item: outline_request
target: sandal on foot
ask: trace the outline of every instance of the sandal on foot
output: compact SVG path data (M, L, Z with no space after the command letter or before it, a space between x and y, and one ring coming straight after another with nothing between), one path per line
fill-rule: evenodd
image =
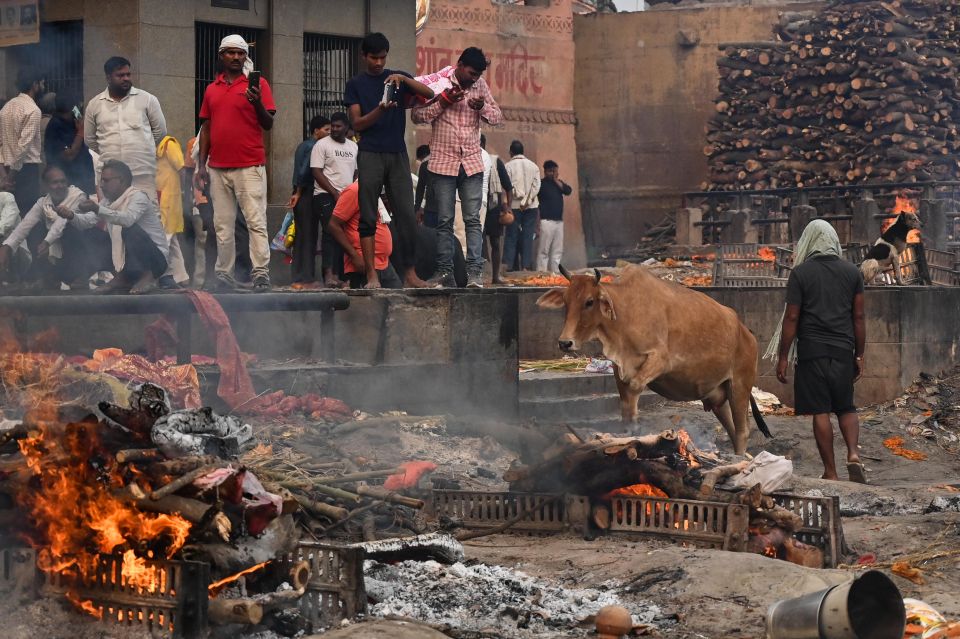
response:
M849 480L856 483L866 484L867 482L864 465L860 462L848 462L847 467Z

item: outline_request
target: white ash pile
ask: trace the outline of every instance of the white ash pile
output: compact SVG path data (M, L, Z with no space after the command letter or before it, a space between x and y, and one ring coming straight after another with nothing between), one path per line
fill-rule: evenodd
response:
M432 624L447 624L462 630L491 633L495 636L521 639L551 637L581 637L599 609L608 605L624 605L632 613L635 624L650 624L660 615L660 608L648 602L634 603L622 601L616 589L572 588L535 578L509 568L482 564L458 563L446 566L433 561L422 562L404 561L393 565L367 560L364 567L366 589L371 605L369 611L372 616L386 617L393 615L412 618Z

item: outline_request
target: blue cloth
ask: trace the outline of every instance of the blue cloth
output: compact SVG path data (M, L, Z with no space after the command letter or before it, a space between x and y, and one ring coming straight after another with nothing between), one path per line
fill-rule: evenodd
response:
M295 152L293 179L293 190L299 186L305 189L309 188L312 194L313 184L314 182L310 165L311 152L317 141L312 137L299 144Z
M408 102L409 90L405 84L400 85L397 96L397 107L384 111L380 118L369 128L359 132L360 138L357 150L384 153L406 152L405 135L406 116L403 106ZM347 108L357 103L360 107L362 116L372 112L382 100L386 78L396 73L411 77L407 72L385 69L379 76L373 76L364 72L350 79L346 84L343 103Z
M534 239L539 211L536 207L522 211L518 209L513 209L515 220L513 224L506 226L502 263L507 271L514 270L514 261L519 250L521 260L520 269L534 271L535 258L534 253Z
M454 245L454 226L456 195L459 191L467 246L467 272L472 275L479 275L482 271L484 261L482 255L482 229L479 213L482 204L483 172L468 176L461 165L458 176L450 176L433 174L433 188L436 199L438 219L437 273L452 273L454 269L453 257Z

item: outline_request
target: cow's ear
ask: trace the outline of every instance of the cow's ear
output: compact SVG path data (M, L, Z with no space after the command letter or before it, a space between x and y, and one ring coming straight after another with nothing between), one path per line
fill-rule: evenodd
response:
M539 297L536 303L540 308L562 308L565 304L563 295L564 295L565 288L553 288Z
M610 320L615 321L617 318L613 302L608 293L601 288L598 297L600 311L603 316Z

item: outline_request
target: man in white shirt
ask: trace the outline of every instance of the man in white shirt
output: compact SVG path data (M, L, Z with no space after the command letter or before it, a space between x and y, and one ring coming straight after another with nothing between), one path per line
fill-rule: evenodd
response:
M62 169L55 165L48 165L43 172L43 180L47 195L39 198L15 227L7 233L0 248L0 271L13 261L18 275L29 281L36 281L49 287L59 287L61 282L75 284L82 289L88 287L87 278L97 270L110 270L109 239L103 231L93 228L81 231L76 224L68 224L65 212L80 213L79 204L88 198L83 191L70 184ZM42 241L33 248L31 257L26 251L25 241L35 228L43 234ZM29 270L23 269L29 263Z
M534 241L539 218L539 204L538 195L541 184L540 170L536 163L523 156L524 149L521 141L515 140L510 145L511 160L505 166L512 185L512 204L514 216L514 223L506 227L503 255L503 264L506 271L514 270L516 257L519 251L520 259L520 267L525 270L533 270L535 264Z
M9 186L13 188L14 195L21 212L28 210L40 196L40 180L39 169L42 162L41 125L42 114L37 102L45 91L45 83L42 74L26 66L18 71L16 84L19 94L7 102L0 111L0 160L3 166L3 174Z
M313 225L319 222L323 230L322 239L322 266L325 286L335 288L340 286L340 279L336 273L342 273L343 264L342 249L329 230L329 225L334 208L342 191L352 184L357 170L358 145L346 137L349 129L349 122L346 113L338 112L331 116L330 135L318 141L313 147L310 164L315 181L313 203Z
M57 213L84 229L91 228L101 221L107 222L112 242L112 262L118 273L109 284L96 290L103 293L121 293L142 294L154 289L158 279L168 268L169 243L161 222L157 206L143 191L132 185L132 173L124 163L116 160L108 160L102 165L100 186L105 198L99 203L86 199L79 204L80 213L58 209Z
M156 181L156 147L167 134L166 122L157 98L151 94L133 86L130 62L123 57L112 57L103 64L108 87L89 101L84 116L84 139L89 148L100 155L102 161L117 160L127 165L133 175L133 186L148 195L153 201L157 202Z

